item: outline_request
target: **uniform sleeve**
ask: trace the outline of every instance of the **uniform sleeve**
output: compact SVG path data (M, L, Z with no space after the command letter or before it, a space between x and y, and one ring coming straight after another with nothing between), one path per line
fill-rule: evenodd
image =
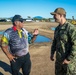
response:
M9 36L5 31L1 39L1 45L4 46L8 45L9 44L8 40L9 42Z
M69 31L69 35L71 39L70 40L72 45L71 46L70 53L67 58L69 60L71 60L75 58L76 56L76 28L74 27L70 27Z
M56 43L55 34L54 32L54 37L51 48L51 55L55 55L54 54L56 50Z

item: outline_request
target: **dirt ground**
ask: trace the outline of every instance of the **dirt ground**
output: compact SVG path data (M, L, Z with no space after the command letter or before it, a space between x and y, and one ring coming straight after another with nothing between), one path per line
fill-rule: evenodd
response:
M43 43L34 43L29 46L29 50L31 58L32 64L31 72L30 75L55 75L54 72L54 64L55 62L50 60L50 56L51 42L45 42ZM34 32L33 31L36 27L39 31L39 34L43 35L51 39L53 39L54 30L53 32L51 29L51 27L55 27L59 24L56 23L44 22L33 22L29 23L24 23L24 28L30 32ZM0 50L0 75L11 75L11 73L10 64L8 59L4 53L3 53L1 49ZM0 30L4 30L12 26L12 24L10 25L0 25ZM20 71L21 73L21 70Z

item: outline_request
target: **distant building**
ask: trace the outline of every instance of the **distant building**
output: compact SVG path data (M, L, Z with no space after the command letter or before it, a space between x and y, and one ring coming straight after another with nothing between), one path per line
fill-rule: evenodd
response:
M35 20L35 22L39 22L39 20Z
M49 18L49 22L55 22L55 19L51 18Z
M28 22L32 22L34 20L31 18L26 18L27 23Z
M0 19L0 22L10 22L12 20L8 19Z
M7 23L8 22L12 21L10 19L6 19Z
M53 19L49 21L54 22L56 21Z

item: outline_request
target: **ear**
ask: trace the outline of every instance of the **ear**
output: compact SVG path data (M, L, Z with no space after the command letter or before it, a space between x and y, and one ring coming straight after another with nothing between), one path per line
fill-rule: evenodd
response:
M14 22L16 26L17 25L19 24L19 21L16 21Z

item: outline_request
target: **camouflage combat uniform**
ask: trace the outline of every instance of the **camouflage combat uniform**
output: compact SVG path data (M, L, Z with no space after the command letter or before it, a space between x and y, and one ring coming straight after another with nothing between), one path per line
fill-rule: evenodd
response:
M55 70L55 75L76 75L76 28L73 26L75 25L73 25L68 22L65 23L65 24L61 26L62 25L58 25L55 30L53 44L52 42L51 53L53 56L56 50L56 55ZM67 64L62 64L62 63L64 59L70 60L70 62L67 66Z

